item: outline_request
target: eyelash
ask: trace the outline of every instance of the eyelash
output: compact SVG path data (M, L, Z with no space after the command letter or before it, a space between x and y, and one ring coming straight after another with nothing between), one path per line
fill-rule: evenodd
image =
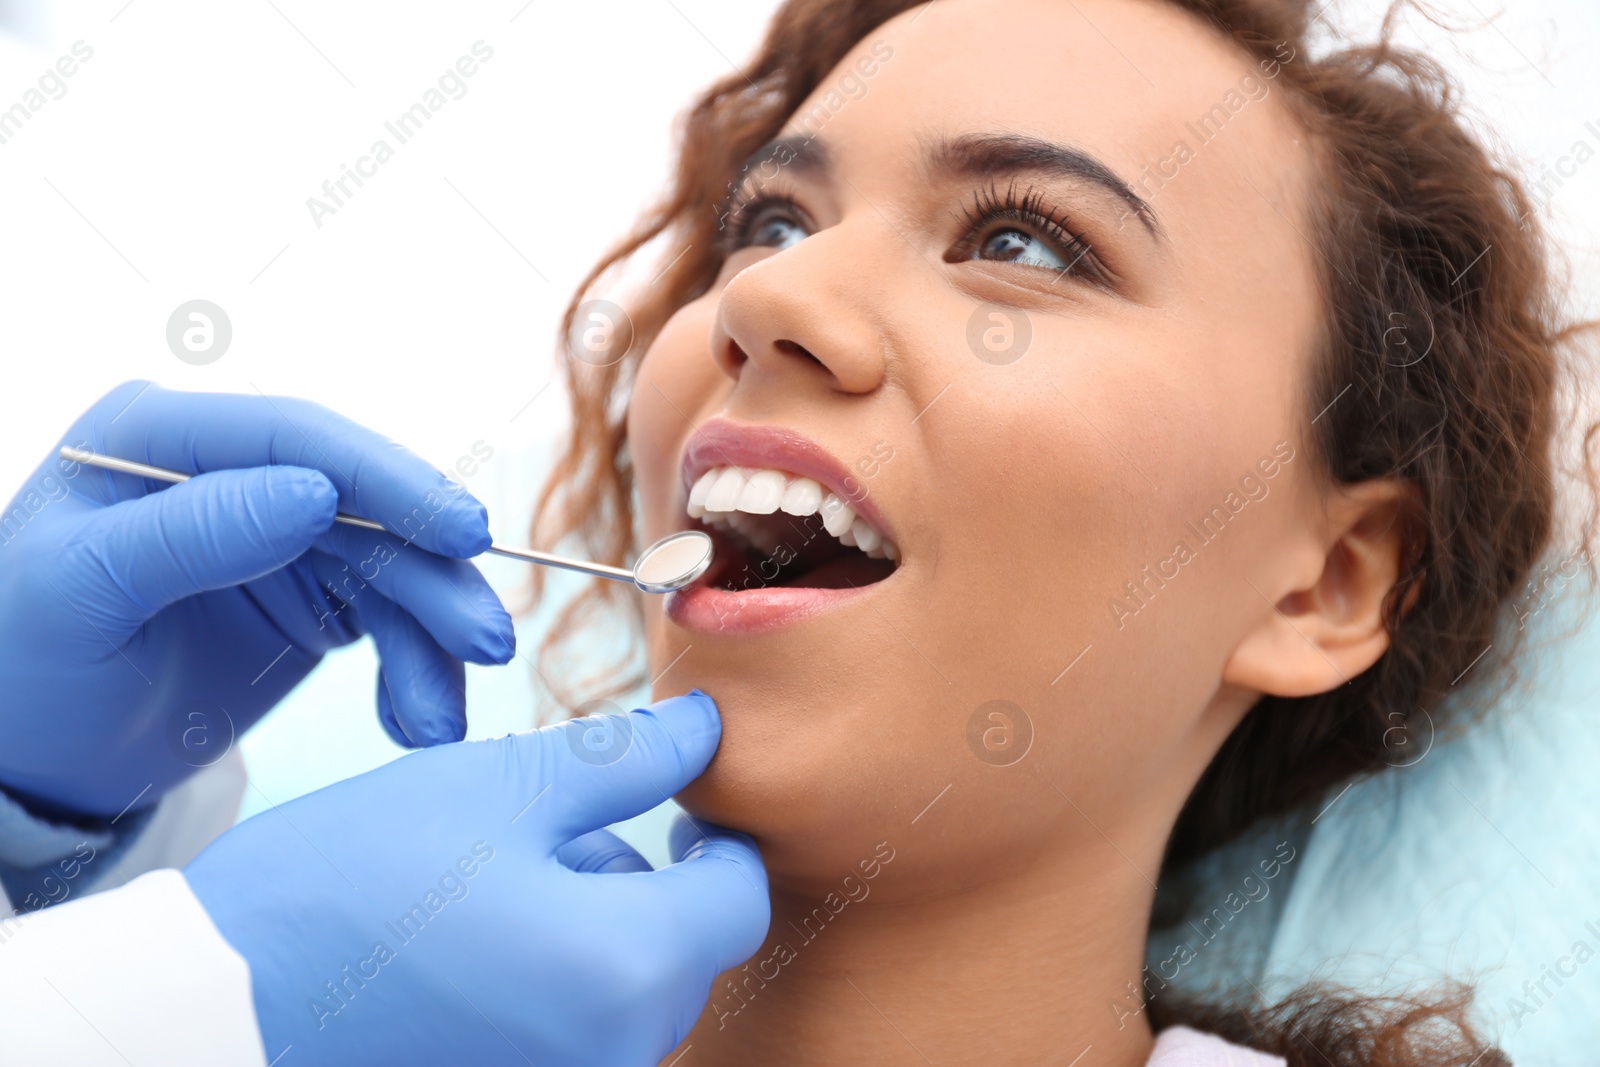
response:
M804 214L791 198L755 192L746 186L735 191L718 217L718 222L721 233L718 240L719 247L724 258L745 247L756 220L770 207L781 206L804 218Z
M969 232L957 246L965 257L981 245L986 237L1005 227L995 227L996 222L1014 224L1012 228L1033 230L1057 246L1068 266L1061 274L1079 276L1102 285L1109 285L1110 273L1084 235L1072 231L1070 217L1049 207L1042 194L1030 187L1020 193L1015 185L1009 185L1003 193L993 183L974 194L972 205L963 211Z
M964 260L995 232L995 224L1008 222L1019 228L1033 231L1058 247L1069 267L1060 274L1077 276L1098 285L1110 286L1112 273L1083 234L1072 231L1070 217L1049 207L1041 193L1031 188L1019 192L1013 183L1002 192L994 183L974 193L972 204L962 210L967 232L956 246ZM718 242L723 259L746 246L755 224L769 208L783 207L796 216L795 221L810 226L805 214L790 197L755 192L746 186L735 191L718 219L721 232Z

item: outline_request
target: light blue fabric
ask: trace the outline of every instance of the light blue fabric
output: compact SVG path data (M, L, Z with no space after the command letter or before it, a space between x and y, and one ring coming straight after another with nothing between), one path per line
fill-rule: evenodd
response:
M1447 738L1442 724L1469 707L1446 709L1431 749L1424 729L1400 766L1362 780L1208 858L1187 877L1163 886L1163 897L1188 895L1182 918L1153 929L1149 953L1152 992L1167 981L1182 993L1214 995L1227 990L1276 999L1309 980L1325 980L1369 994L1391 994L1451 979L1471 981L1477 991L1475 1018L1516 1062L1545 1065L1592 1064L1600 1041L1600 739L1600 617L1591 588L1577 580L1554 577L1518 608L1529 633L1517 684L1459 733ZM1258 867L1280 847L1294 849L1295 857L1269 881ZM1176 946L1186 939L1191 955L1181 967L1172 964Z
M156 809L126 813L106 825L86 828L46 820L29 811L0 789L0 885L11 904L11 915L33 910L87 893L115 864L115 860L139 837Z

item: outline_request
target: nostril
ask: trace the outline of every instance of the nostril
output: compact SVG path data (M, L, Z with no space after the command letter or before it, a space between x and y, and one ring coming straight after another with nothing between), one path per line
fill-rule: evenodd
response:
M804 358L819 366L823 366L822 362L814 355L805 348L797 343L786 339L775 341L774 348L780 353Z
M725 334L716 340L721 343L714 343L712 349L714 358L725 374L736 379L749 359L748 355L733 338Z

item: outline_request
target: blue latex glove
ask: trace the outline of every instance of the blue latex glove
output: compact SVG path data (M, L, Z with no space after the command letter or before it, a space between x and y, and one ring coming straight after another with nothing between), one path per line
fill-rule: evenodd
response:
M680 817L672 835L673 864L657 871L602 826L650 809L703 772L721 738L713 701L696 691L628 714L573 720L535 732L429 749L303 797L241 823L213 843L183 873L223 937L248 961L266 1056L302 1065L367 1063L509 1065L654 1065L684 1037L704 1007L713 978L755 953L771 920L765 872L753 843L745 836Z
M79 418L60 442L187 473L211 472L177 486L63 462L52 451L7 508L0 547L0 787L49 814L114 816L130 806L145 808L198 767L212 762L312 669L326 651L371 633L382 661L378 689L379 715L390 737L407 746L459 740L465 729L462 661L504 663L514 655L512 621L468 558L490 543L483 506L419 457L316 404L285 398L172 392L138 381L114 389ZM377 520L413 540L332 523L335 508Z

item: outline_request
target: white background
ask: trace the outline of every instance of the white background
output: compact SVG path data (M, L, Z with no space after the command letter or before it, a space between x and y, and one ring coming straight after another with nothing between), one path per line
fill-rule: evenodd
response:
M750 53L773 6L772 0L624 0L318 4L303 0L87 0L69 5L0 0L0 110L11 106L79 39L95 54L0 152L0 313L4 331L0 488L13 489L82 409L118 381L145 376L173 388L301 395L324 403L405 443L443 468L483 440L496 455L468 485L489 506L497 539L520 544L544 463L565 419L563 394L550 381L558 313L579 277L651 199L666 174L672 117L694 92ZM1440 5L1479 29L1447 39L1427 34L1468 86L1468 98L1535 178L1585 140L1600 152L1600 7L1591 0L1522 0L1487 27L1488 3L1456 0ZM246 814L397 756L371 711L375 658L366 643L335 654L242 744L254 778ZM481 39L494 57L337 212L315 227L305 201L388 132L384 130ZM1600 158L1555 189L1549 218L1580 271L1592 314L1600 271ZM533 726L537 709L525 661L502 669L468 668L471 737ZM233 321L233 345L219 362L198 368L178 361L165 345L165 323L175 306L197 297L221 304ZM518 564L490 559L483 568L509 603L526 577ZM1373 27L1370 2L1332 9L1340 24ZM534 621L520 635L526 651L538 641Z

